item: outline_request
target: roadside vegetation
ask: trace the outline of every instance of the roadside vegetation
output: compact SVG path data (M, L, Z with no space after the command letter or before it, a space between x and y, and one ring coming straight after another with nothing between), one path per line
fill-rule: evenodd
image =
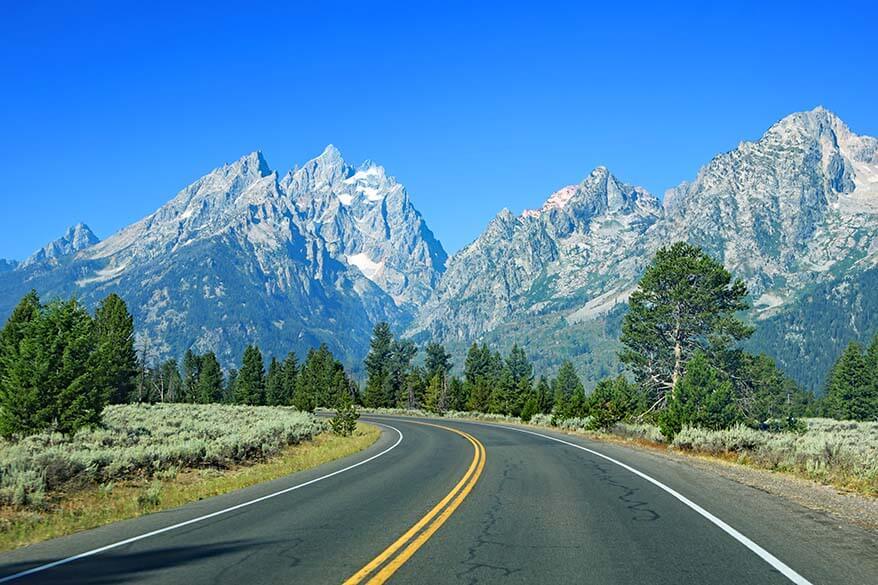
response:
M259 348L251 344L244 353L240 370L223 371L214 353L185 353L182 371L173 359L154 366L134 349L134 322L122 298L111 293L91 315L76 299L42 302L34 291L22 299L0 332L0 548L8 548L177 505L271 479L357 452L378 439L378 429L356 423L356 386L324 345L311 351L300 366L296 354L270 359L267 371ZM316 406L338 407L339 413L331 422L312 415Z
M358 425L347 437L323 431L328 424L322 419L284 407L247 407L216 405L138 405L109 406L105 415L105 429L84 430L71 437L43 434L35 435L20 443L0 442L0 474L3 478L4 505L0 506L0 551L203 499L278 478L356 453L375 443L381 432L372 425Z
M755 328L740 317L749 306L746 286L696 245L677 243L659 250L629 300L621 331L623 373L600 380L589 394L571 362L563 362L555 378L537 377L524 349L515 345L506 356L475 342L469 349L460 378L452 375L451 357L439 343L426 344L423 365L415 364L416 347L408 340L395 339L386 323L376 326L365 366L368 377L362 403L368 408L394 409L499 421L537 424L571 431L600 432L780 470L878 495L878 441L874 429L878 424L878 335L866 349L853 342L838 360L821 395L799 387L768 356L751 354L742 347Z

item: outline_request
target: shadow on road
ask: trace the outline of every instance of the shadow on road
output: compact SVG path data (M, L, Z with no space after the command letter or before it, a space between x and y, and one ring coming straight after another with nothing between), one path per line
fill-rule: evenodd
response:
M13 581L15 583L66 584L84 583L104 585L133 582L172 567L179 569L185 565L236 554L248 550L256 550L277 541L249 540L238 540L215 545L182 546L158 548L140 552L109 552L75 561ZM52 562L58 559L41 559L20 563L0 565L0 578ZM221 571L225 563L217 563L217 568Z

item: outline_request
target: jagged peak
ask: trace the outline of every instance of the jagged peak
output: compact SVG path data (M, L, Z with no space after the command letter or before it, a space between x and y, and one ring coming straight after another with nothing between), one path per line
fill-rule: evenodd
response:
M62 236L50 242L35 252L18 266L22 268L41 262L72 254L98 243L99 239L85 223L80 222L67 228Z

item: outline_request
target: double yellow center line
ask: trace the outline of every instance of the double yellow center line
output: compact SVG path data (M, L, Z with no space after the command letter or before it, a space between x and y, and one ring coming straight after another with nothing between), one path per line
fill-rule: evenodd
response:
M449 518L471 491L481 475L485 462L485 449L482 443L468 433L453 428L422 422L416 423L439 428L461 435L473 445L474 453L472 462L464 476L440 502L396 541L355 574L345 581L343 585L356 585L362 583L376 585L385 583Z

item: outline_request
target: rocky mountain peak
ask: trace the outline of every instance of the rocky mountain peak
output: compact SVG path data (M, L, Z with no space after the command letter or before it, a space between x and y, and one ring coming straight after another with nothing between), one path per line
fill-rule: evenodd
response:
M45 263L54 264L59 258L73 254L97 244L100 240L86 224L80 222L68 228L61 237L49 243L22 262L18 267L22 268Z

